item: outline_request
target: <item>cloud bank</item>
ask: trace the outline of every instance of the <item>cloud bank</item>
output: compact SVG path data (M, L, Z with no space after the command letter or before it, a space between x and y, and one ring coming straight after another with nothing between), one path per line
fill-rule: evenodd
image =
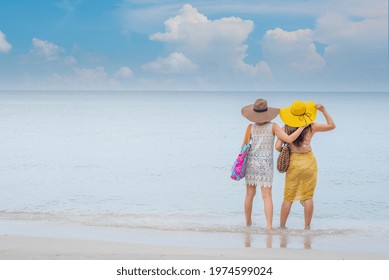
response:
M78 38L62 38L67 45L73 45L72 50L67 50L47 34L44 40L35 34L22 35L28 39L13 38L12 47L0 30L0 53L10 53L2 57L3 62L3 80L19 81L26 77L30 85L36 82L40 86L100 89L114 88L144 90L306 90L389 90L387 14L388 4L386 0L309 1L295 0L287 1L243 0L239 2L230 0L222 1L191 1L192 5L180 0L162 1L123 1L114 8L121 9L120 15L128 20L121 26L114 25L108 16L102 21L95 19L95 23L117 31L106 36L97 36L81 30ZM78 5L67 7L65 1L57 7L67 16L78 14ZM29 47L17 45L31 39L31 49L23 53ZM11 74L4 65L14 63ZM92 41L88 36L94 36ZM102 11L107 11L105 6Z
M223 1L223 5L204 1L196 1L196 7L185 3L177 14L164 21L164 31L156 32L149 36L151 41L157 41L163 44L165 53L154 60L141 66L143 70L164 75L161 79L169 74L184 73L192 75L192 82L201 81L208 85L221 86L221 89L231 88L233 79L235 86L253 90L269 89L292 90L314 88L318 90L327 89L331 90L380 88L389 86L383 77L389 74L387 47L388 42L387 27L387 0L373 0L368 3L361 0L331 1L291 1L287 3L283 1L274 1L270 4L266 1L256 1L244 0L243 2ZM265 30L263 35L253 32L260 27L260 20L254 22L252 15L256 15L257 19L269 13L284 17L300 15L314 18L310 27L290 29L281 26ZM131 12L170 14L180 1L173 1L163 5L153 1L141 9ZM178 54L188 62L188 70L175 71L173 57ZM232 14L244 13L248 19L236 16L209 18L197 8L214 15L222 11ZM256 62L252 59L248 59L249 52L260 58Z

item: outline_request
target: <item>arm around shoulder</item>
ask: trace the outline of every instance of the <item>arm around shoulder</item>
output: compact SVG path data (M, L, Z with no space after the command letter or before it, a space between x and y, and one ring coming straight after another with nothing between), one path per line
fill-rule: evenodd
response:
M289 143L291 143L295 141L301 133L305 127L300 127L290 135L287 134L278 124L274 123L273 124L273 133L280 139L284 142ZM277 150L277 145L276 148Z

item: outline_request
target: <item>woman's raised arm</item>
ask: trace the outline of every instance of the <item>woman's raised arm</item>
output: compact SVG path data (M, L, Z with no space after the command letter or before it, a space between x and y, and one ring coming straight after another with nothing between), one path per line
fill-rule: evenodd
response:
M325 108L322 104L316 104L316 106L317 110L321 111L323 114L326 120L326 124L314 123L312 123L312 128L314 132L322 132L332 130L336 128L336 126L332 118L329 114Z

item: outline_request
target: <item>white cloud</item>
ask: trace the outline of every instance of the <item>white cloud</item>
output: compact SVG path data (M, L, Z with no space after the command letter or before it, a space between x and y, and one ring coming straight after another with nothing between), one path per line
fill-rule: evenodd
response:
M193 27L197 25L199 29L203 29L207 26L208 20L206 17L198 12L197 9L186 3L181 9L179 15L176 16L165 21L166 33L157 33L150 36L150 39L154 40L165 41L172 41L190 39L194 40L193 35L197 36L194 39L203 39L196 33L192 33ZM199 25L196 24L203 24Z
M133 77L133 71L128 67L121 67L115 74L114 76L117 78L122 79L127 79Z
M153 62L148 63L143 65L142 68L147 71L159 73L179 73L192 72L196 70L197 66L189 59L183 54L179 52L173 52L168 57L164 58L158 58Z
M266 31L262 43L265 59L269 64L271 68L285 69L285 67L290 69L302 71L310 71L321 68L325 66L325 60L317 51L314 42L314 32L309 29L298 30L289 32L279 28Z
M387 17L371 17L373 18L366 17L355 19L350 18L342 14L331 12L332 13L327 13L317 19L315 34L316 38L321 41L330 44L338 43L347 44L356 44L368 45L376 43L385 44L387 41Z
M355 3L357 7L352 8L354 12L358 12L359 16L357 17L345 13L331 11L319 17L316 24L315 35L316 40L327 45L324 54L328 66L326 70L325 79L333 81L331 83L343 84L346 86L353 85L357 85L358 90L364 89L367 90L383 87L387 90L388 88L387 78L389 74L389 70L387 61L388 57L388 35L387 31L388 23L387 14L370 8L365 5L359 6ZM383 8L387 11L387 7L381 6ZM365 7L365 11L360 7Z
M373 0L369 1L359 0L351 0L337 1L331 0L316 21L316 27L314 30L314 37L315 41L326 44L328 46L325 50L324 56L331 64L340 66L342 68L349 68L354 71L355 64L361 63L375 63L387 59L388 29L388 19L387 14L388 8L388 4L387 0Z
M2 52L6 53L10 51L12 48L11 43L10 45L6 38L5 34L1 31L0 32L0 53Z
M164 22L165 28L165 32L159 32L151 35L150 39L166 43L167 47L173 50L175 55L181 54L181 56L191 62L181 63L189 66L190 69L194 69L194 64L202 76L197 77L198 81L205 79L209 81L218 83L223 80L223 86L232 79L239 84L239 75L243 78L246 76L260 76L265 79L272 78L271 71L265 62L259 62L255 65L248 64L244 61L247 56L248 47L245 43L249 35L253 31L254 23L250 20L244 20L238 17L228 17L212 20L209 19L195 8L188 4L185 4L176 16L170 18ZM153 63L145 65L144 69L156 71L162 71L170 68L165 65L171 65L172 55L165 59L159 58ZM174 68L179 72L179 67ZM171 73L176 72L172 70Z
M255 65L252 65L244 63L241 61L238 62L238 67L240 67L240 70L253 76L255 76L259 74L265 78L265 80L269 80L270 81L274 79L274 77L270 67L269 66L265 61L261 61Z
M45 61L50 61L58 59L59 55L64 51L62 47L58 46L53 43L36 38L33 38L32 41L33 46L32 53L45 59Z
M178 15L165 21L165 33L156 33L150 36L150 39L170 43L177 44L186 51L184 53L201 53L209 51L210 48L214 50L217 49L222 50L228 48L235 48L239 46L247 39L248 35L253 29L253 22L249 20L245 20L235 17L223 18L216 20L208 20L207 17L197 11L197 9L188 4L183 6Z
M27 61L44 62L54 62L62 64L68 66L73 66L77 64L77 59L73 56L66 56L66 51L60 46L48 41L42 40L38 38L32 38L32 45L33 47L30 52L30 57L26 56Z

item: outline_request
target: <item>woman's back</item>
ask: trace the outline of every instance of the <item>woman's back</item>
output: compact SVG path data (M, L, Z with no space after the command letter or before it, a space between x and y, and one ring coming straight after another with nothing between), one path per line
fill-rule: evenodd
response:
M261 125L256 124L252 125L251 136L251 147L248 156L246 174L246 183L250 185L261 186L259 187L266 186L271 187L273 178L273 149L274 141L275 137L272 132L272 122L268 122L268 123Z
M251 137L252 143L250 151L251 154L255 154L257 156L268 156L272 157L273 155L273 149L274 141L275 137L272 132L272 122L268 122L268 123L262 125L254 124L252 127L251 133Z
M291 151L289 166L285 176L284 199L281 209L280 222L280 227L285 228L286 223L293 201L300 200L304 208L304 219L305 229L309 229L311 223L314 207L313 198L317 180L318 170L316 160L311 148L311 142L313 135L317 132L322 132L331 130L335 128L335 123L322 104L316 104L310 101L304 102L297 100L291 106L280 109L280 116L285 124L285 131L289 134L298 127L305 127L297 139L290 145ZM316 110L321 111L326 120L326 123L314 123L316 116ZM283 141L278 139L275 147L279 151L281 150Z
M312 150L311 145L311 141L314 133L310 127L306 127L307 132L306 133L302 133L302 139L299 143L299 145L294 144L298 141L294 141L291 145L290 143L290 151L293 152L300 153L304 153L308 152Z

